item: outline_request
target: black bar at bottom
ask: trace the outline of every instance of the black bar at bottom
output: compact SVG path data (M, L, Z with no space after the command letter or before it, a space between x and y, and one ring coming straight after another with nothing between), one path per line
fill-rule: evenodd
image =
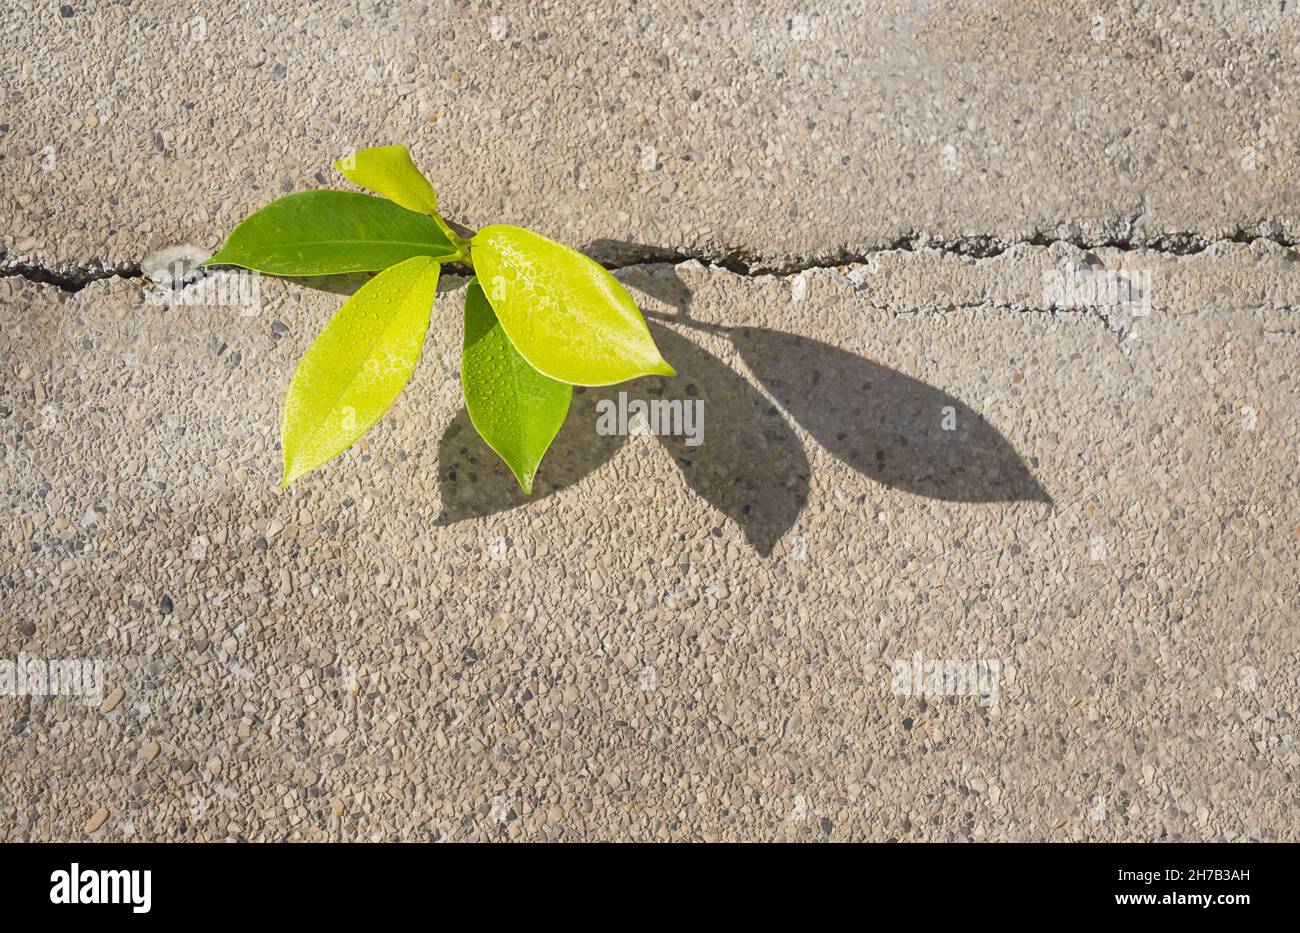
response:
M13 917L33 911L83 920L112 915L123 921L183 918L320 921L376 920L376 909L418 911L442 903L509 913L573 899L571 909L612 920L680 896L713 903L723 913L763 911L772 899L806 904L856 901L855 912L922 908L928 918L969 917L973 907L1050 908L1072 918L1098 915L1187 918L1192 912L1228 921L1258 906L1284 909L1289 899L1282 894L1298 852L1292 845L1182 844L848 845L649 846L645 845L505 846L380 845L16 844L0 846L0 892Z

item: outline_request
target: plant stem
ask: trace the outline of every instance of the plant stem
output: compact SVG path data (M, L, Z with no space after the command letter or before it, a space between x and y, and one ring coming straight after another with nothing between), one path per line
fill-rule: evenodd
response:
M458 255L454 261L462 261L472 266L469 257L469 240L461 237L453 231L438 213L434 212L431 216L448 239L457 249Z

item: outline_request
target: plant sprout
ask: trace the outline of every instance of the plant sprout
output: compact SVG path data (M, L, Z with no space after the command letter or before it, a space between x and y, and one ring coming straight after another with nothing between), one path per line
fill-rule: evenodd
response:
M284 486L335 457L359 439L393 405L420 357L443 263L459 263L475 271L465 291L461 380L465 404L475 429L511 470L525 493L530 494L539 463L566 418L574 386L605 386L647 375L673 376L630 295L608 271L583 254L530 231L505 224L485 227L469 238L461 238L438 214L436 193L401 145L367 148L334 164L347 179L382 196L331 190L296 193L276 200L238 224L223 247L204 265L233 265L277 276L312 276L360 272L378 272L337 310L299 362L284 400L281 429Z

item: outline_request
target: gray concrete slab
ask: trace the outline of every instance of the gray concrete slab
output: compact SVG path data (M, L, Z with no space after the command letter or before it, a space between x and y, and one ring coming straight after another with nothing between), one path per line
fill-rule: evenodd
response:
M281 193L340 183L328 165L359 146L404 141L433 179L450 216L469 225L516 222L607 258L645 256L647 247L774 268L840 261L910 237L998 244L1033 238L1162 243L1180 248L1237 235L1296 243L1300 168L1300 16L1294 4L1195 2L1108 8L1028 2L842 2L830 4L586 3L333 3L319 7L286 2L199 4L185 10L80 2L62 5L16 0L0 28L0 224L5 266L56 269L132 265L152 250L188 242L212 250L240 219Z
M515 505L510 480L458 414L459 295L441 294L416 379L386 419L346 457L282 493L278 487L278 404L295 361L340 298L266 279L254 313L211 305L162 307L127 281L98 282L73 295L12 278L0 284L0 489L6 514L0 658L105 660L104 698L1 699L0 826L14 839L1200 839L1297 839L1294 793L1298 575L1296 266L1293 253L1258 243L1187 256L1027 247L984 261L937 253L890 253L839 272L748 278L690 263L625 270L680 378L621 386L634 397L704 401L704 443L598 436L589 392L543 464L535 500ZM1119 303L1068 309L1055 276L1123 267L1142 287ZM984 696L961 695L959 681L914 680L898 665L937 661L986 676Z

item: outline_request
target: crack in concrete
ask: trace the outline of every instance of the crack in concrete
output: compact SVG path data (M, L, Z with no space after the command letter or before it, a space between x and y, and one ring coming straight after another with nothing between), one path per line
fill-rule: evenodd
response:
M83 265L60 264L52 267L30 262L18 262L0 269L0 278L18 277L34 283L52 286L68 293L76 293L91 283L113 278L142 278L143 272L139 263L106 265L96 262ZM0 262L6 257L0 256Z
M774 263L755 257L743 250L691 253L627 243L616 258L605 258L600 247L593 247L589 254L611 270L646 264L697 261L704 265L720 267L742 276L753 277L765 275L788 276L816 270L830 270L867 263L873 258L889 253L928 250L975 259L997 258L1018 247L1047 249L1057 245L1073 247L1080 250L1115 249L1124 252L1146 252L1168 256L1194 256L1227 244L1261 245L1266 244L1289 250L1300 250L1300 238L1261 233L1250 229L1240 229L1224 237L1214 238L1194 233L1170 233L1153 236L1108 237L1093 239L1081 237L1054 237L1040 232L1026 238L1006 240L995 235L973 235L951 238L928 234L910 233L883 245L858 251L844 249L835 253L784 263Z
M678 264L694 260L707 267L719 267L742 277L789 276L817 270L829 271L866 263L887 253L933 251L980 260L999 257L1020 246L1046 250L1054 246L1068 246L1085 251L1105 249L1170 256L1195 256L1226 244L1267 245L1300 252L1300 239L1241 228L1225 237L1213 238L1194 233L1170 233L1151 236L1097 238L1053 237L1041 232L1026 238L1006 240L994 235L970 235L954 238L912 232L883 245L855 251L844 249L828 254L781 263L762 259L742 249L690 252L630 243L608 245L608 240L591 247L586 252L611 271L652 264ZM61 263L51 266L29 261L17 261L0 268L0 278L13 277L75 293L93 283L114 278L137 279L144 276L140 261L106 264L98 259L84 264ZM0 263L8 260L8 255L0 252ZM448 271L454 272L463 267L450 265Z

